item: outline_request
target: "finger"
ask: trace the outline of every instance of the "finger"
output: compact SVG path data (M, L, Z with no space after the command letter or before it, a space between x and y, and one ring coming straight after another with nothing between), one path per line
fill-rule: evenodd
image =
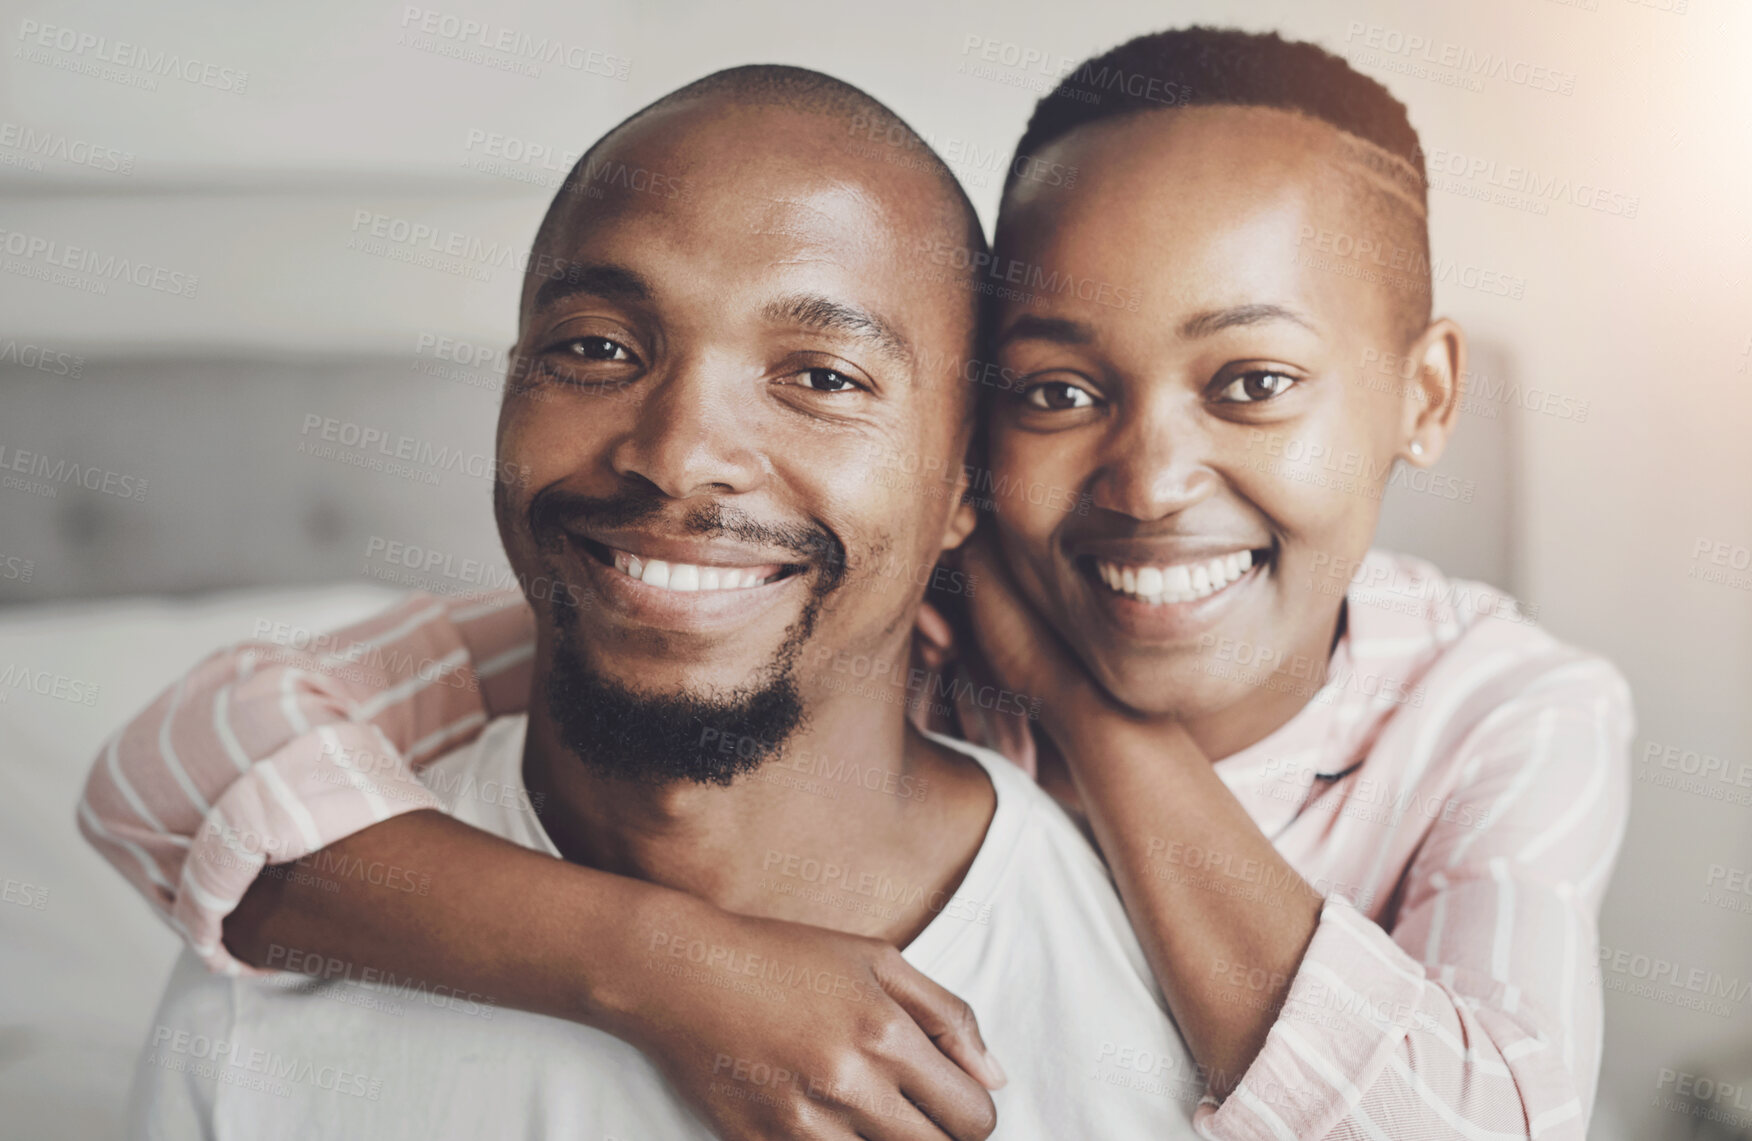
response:
M937 648L946 651L953 648L955 639L949 623L940 610L928 602L922 602L916 617L915 622L918 631L925 641Z
M885 1095L870 1101L859 1099L852 1110L851 1122L860 1137L872 1141L965 1141L981 1141L989 1135L989 1131L963 1134L948 1133L899 1090L889 1090ZM929 1046L921 1042L921 1049L929 1050Z
M958 1141L982 1141L990 1135L997 1123L996 1109L990 1093L953 1064L920 1035L915 1050L896 1059L899 1070L899 1087L908 1104L933 1126L938 1141L945 1135Z
M914 1021L941 1052L988 1088L1001 1088L1007 1080L1002 1069L983 1041L972 1009L958 997L930 979L896 955L876 966L876 975L883 988Z

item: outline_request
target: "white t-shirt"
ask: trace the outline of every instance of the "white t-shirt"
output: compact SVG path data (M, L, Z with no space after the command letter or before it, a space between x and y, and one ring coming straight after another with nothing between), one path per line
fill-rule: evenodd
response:
M475 997L354 971L322 981L228 977L209 973L186 950L168 984L136 1073L130 1126L136 1138L357 1139L537 1138L642 1141L710 1138L708 1130L639 1051L606 1033L560 1020L501 1008ZM1011 1079L994 1097L1000 1119L994 1137L1015 1141L1195 1138L1190 1119L1203 1088L1096 851L1054 801L1005 758L965 742L937 737L982 764L996 789L996 812L963 883L904 952L905 959L972 1005L984 1036ZM435 761L421 776L458 818L537 851L559 855L528 803L521 768L526 720L520 716L493 722L475 743ZM655 952L655 969L696 972L722 985L782 992L808 981L785 977L761 963L729 960L679 939ZM774 859L775 890L841 893L847 907L884 907L894 888L873 876L844 874ZM778 1078L760 1066L726 1062L717 1085L721 1096L768 1097ZM419 891L418 875L401 869L317 866L313 875L369 877Z

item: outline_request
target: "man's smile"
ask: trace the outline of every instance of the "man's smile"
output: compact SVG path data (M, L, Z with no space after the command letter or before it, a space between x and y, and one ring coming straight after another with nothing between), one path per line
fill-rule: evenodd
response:
M567 531L568 546L598 596L599 604L638 625L685 633L723 632L743 624L806 586L805 563L772 561L769 553L736 543L655 537L618 531L613 545Z

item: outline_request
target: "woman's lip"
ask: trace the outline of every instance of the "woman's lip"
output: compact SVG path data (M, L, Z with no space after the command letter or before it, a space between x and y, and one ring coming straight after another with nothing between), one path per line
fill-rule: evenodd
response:
M1275 563L1274 557L1257 560L1240 578L1201 598L1182 602L1149 603L1112 590L1101 581L1088 560L1079 560L1074 566L1074 571L1094 597L1097 610L1125 636L1140 641L1175 642L1204 633L1244 602Z
M637 625L680 632L711 632L735 629L776 604L806 576L793 573L760 585L732 589L680 591L649 585L605 564L583 546L583 540L573 535L569 541L574 557L595 590L600 607Z

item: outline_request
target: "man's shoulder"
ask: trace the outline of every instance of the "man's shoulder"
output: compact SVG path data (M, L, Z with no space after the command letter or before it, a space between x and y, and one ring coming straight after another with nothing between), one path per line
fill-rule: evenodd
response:
M999 816L994 817L994 833L1001 823L1007 835L1000 837L988 832L987 845L1001 840L1014 849L1016 853L1049 854L1075 873L1107 879L1107 871L1098 853L1064 808L1021 768L994 750L948 735L930 733L931 738L977 762L989 776L999 801Z
M419 778L450 816L526 847L558 854L539 822L537 807L524 781L522 764L527 728L527 715L517 714L493 719L474 740L437 758L419 771Z

